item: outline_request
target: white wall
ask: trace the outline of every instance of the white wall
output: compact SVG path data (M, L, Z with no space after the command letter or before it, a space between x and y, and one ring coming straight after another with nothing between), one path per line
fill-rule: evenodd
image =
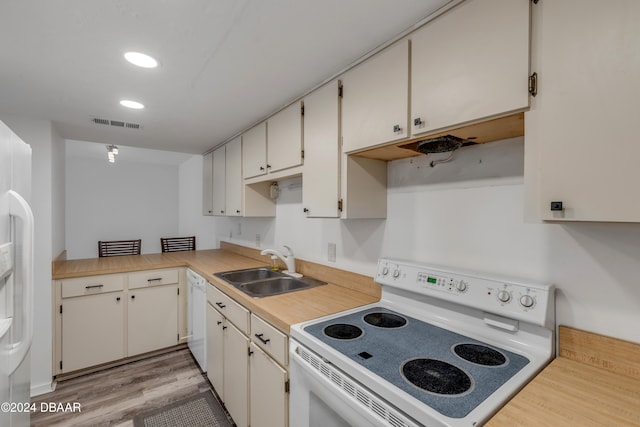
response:
M386 220L306 219L302 211L301 179L280 182L282 192L278 202L276 219L259 219L215 218L215 237L255 247L255 234L261 234L263 248L291 244L298 257L372 276L378 256L389 256L508 275L557 285L557 323L633 341L640 342L640 330L637 326L640 291L636 274L640 265L640 224L540 224L524 222L523 139L520 138L462 149L451 162L431 168L426 157L393 161L388 164L388 215ZM330 241L337 244L337 262L327 262L327 245Z
M142 253L161 253L160 237L170 237L178 235L178 197L179 168L177 164L158 164L127 158L126 151L121 148L116 162L112 164L107 161L105 144L100 144L102 157L77 156L70 152L67 157L66 172L66 238L67 258L72 259L97 257L97 241L102 240L142 239ZM154 150L147 150L149 158L153 157Z
M178 215L178 234L181 236L196 236L196 245L197 249L210 249L219 247L214 235L214 222L212 218L207 216L202 216L203 192L203 158L199 155L194 155L179 166L179 192Z
M22 117L3 116L2 119L22 140L31 145L32 151L32 181L31 204L34 213L35 223L34 272L34 334L31 352L31 395L35 396L52 390L52 356L51 263L64 249L64 197L65 199L63 180L65 145L49 121L31 119Z

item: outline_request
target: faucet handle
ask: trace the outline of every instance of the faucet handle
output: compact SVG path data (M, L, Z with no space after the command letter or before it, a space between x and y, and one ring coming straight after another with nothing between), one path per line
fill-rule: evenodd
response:
M289 246L285 245L282 246L286 249L286 251L285 255L288 256L294 256L294 254L292 250Z

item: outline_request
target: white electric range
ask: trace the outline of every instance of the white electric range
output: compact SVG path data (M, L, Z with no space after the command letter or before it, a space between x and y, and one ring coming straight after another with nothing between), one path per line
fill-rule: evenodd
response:
M405 261L380 259L375 279L382 287L381 302L291 326L290 363L290 426L348 427L381 426L406 427L422 426L433 427L479 426L486 421L554 357L554 290L552 286Z

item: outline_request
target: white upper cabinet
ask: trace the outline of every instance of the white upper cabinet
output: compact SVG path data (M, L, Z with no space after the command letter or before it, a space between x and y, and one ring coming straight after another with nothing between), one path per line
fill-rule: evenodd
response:
M343 151L347 153L406 138L408 134L409 41L403 40L377 54L348 72L341 77L343 84L342 117Z
M525 114L525 181L534 214L544 220L569 221L640 222L640 199L635 195L634 186L640 179L638 164L640 146L635 125L640 115L640 86L637 81L640 74L640 24L640 3L636 0L619 0L615 2L565 0L561 1L542 1L533 6L533 43L532 70L538 73L540 82L538 95L533 99L531 110Z
M338 81L333 81L304 98L305 112L304 132L305 150L305 167L303 177L302 201L304 212L307 217L336 217L340 215L338 208L339 192L340 183L339 178L340 174L339 163L340 155L339 142L339 94Z
M241 136L226 144L225 169L225 179L226 185L225 187L226 215L231 216L241 216L243 213L243 188L242 165L242 147Z
M267 120L267 171L271 173L297 166L302 165L302 103L296 102L279 112Z
M529 105L528 80L529 74L530 0L467 0L438 17L410 35L411 43L411 126L412 136L525 110Z
M226 183L226 162L225 145L213 151L213 203L212 205L213 215L225 215L226 197L225 193Z
M202 214L208 216L213 215L213 153L211 152L203 156L203 209Z
M242 136L242 162L243 176L245 179L267 174L267 163L266 122L262 122L245 132Z

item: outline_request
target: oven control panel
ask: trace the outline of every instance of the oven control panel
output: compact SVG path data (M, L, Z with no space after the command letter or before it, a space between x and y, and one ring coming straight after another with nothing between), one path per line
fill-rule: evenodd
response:
M376 277L377 283L444 300L507 317L517 319L544 326L551 313L548 311L553 309L554 286L533 283L444 267L419 264L388 259L379 259Z

